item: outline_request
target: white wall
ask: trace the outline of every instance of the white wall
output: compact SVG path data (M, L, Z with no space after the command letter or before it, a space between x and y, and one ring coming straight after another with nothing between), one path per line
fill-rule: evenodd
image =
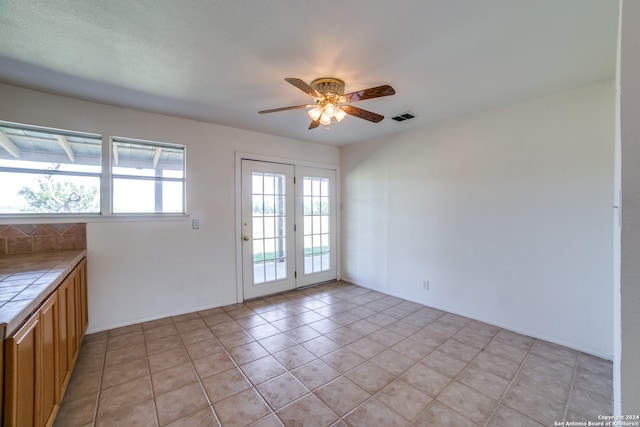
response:
M640 262L640 182L638 174L640 166L640 29L637 24L640 17L640 2L629 0L624 2L622 12L620 58L620 115L622 203L621 260L621 280L618 288L621 305L616 313L621 339L614 366L614 382L615 410L622 414L640 414Z
M165 221L89 222L87 229L89 270L89 332L97 331L147 320L236 302L235 171L235 151L337 165L339 161L339 152L337 148L266 135L210 124L93 103L0 84L0 120L88 132L182 144L187 145L187 204L190 217L200 219L200 230L192 230L190 218Z
M612 220L614 157L614 83L609 81L559 94L440 123L382 140L351 145L341 148L343 278L362 285L612 359L612 329L613 243ZM422 290L422 280L429 280L430 290Z

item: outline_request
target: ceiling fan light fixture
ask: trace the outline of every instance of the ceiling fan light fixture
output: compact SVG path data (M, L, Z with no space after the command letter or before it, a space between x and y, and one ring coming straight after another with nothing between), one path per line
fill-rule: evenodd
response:
M319 105L309 110L308 113L309 117L314 121L318 121L324 110L322 106L320 105Z
M331 123L331 119L327 114L323 112L320 117L320 124L325 125L330 125Z
M334 117L334 116L336 112L336 107L330 102L325 105L324 113L329 117Z
M334 117L338 122L341 122L343 118L347 115L345 111L340 108L337 108L335 112Z

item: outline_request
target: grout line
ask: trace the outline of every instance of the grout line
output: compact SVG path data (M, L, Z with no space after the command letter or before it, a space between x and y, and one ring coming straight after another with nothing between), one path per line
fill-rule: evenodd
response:
M569 421L566 418L568 413L569 407L569 403L574 389L575 381L577 377L578 368L580 361L581 356L581 352L577 352L577 355L572 375L572 378L564 410L563 417L562 421Z
M153 383L152 374L150 369L149 356L147 346L147 340L144 333L144 327L142 323L140 325L143 339L145 356L147 369L149 380L151 384L151 393L153 402L156 424L157 427L160 425L159 421L159 417L156 399L155 388L154 390Z
M97 422L97 416L99 408L100 397L102 392L102 386L104 373L106 362L106 356L108 341L108 333L105 342L105 349L102 355L102 363L100 375L100 379L98 383L98 388L93 414L91 426L95 426ZM72 381L70 377L69 382ZM81 351L81 347L78 351ZM78 357L79 359L79 354ZM67 386L68 388L68 383Z

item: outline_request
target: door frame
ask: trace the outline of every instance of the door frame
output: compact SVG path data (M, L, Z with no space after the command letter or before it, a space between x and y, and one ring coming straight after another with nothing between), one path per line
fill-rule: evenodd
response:
M243 281L242 248L242 160L249 160L288 164L298 167L309 167L335 170L336 176L336 205L338 208L336 214L336 268L337 280L341 280L341 237L340 192L340 172L339 165L306 161L302 160L282 157L277 157L245 152L235 152L235 242L236 264L236 284L237 302L244 302Z

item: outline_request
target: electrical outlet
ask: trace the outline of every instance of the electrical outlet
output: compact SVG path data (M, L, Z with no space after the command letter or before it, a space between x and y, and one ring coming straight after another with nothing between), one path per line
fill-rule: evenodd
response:
M199 229L199 219L192 219L192 229Z
M429 290L429 281L425 280L423 280L423 289L425 290Z

